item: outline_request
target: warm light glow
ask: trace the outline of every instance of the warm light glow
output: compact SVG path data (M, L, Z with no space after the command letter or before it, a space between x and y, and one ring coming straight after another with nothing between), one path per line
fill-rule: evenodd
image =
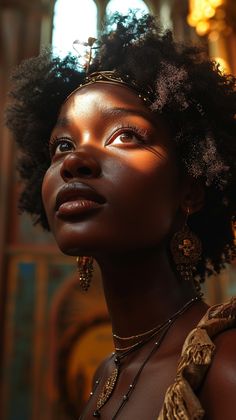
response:
M213 30L209 35L209 40L212 42L217 42L219 38L219 32Z
M219 68L222 74L223 73L229 73L230 71L228 64L223 58L219 57L215 57L213 58L216 63L219 64Z
M207 34L210 30L210 19L215 17L217 8L223 5L224 0L190 0L190 12L187 19L189 25L196 28L197 33L201 36Z
M223 1L221 0L209 0L211 5L213 5L211 6L215 8L218 7L223 4Z
M212 6L207 6L205 9L205 16L208 18L210 18L214 16L215 15L215 11L214 8L210 7Z
M201 36L205 35L208 31L210 26L208 22L206 21L201 21L197 24L196 29L197 33Z

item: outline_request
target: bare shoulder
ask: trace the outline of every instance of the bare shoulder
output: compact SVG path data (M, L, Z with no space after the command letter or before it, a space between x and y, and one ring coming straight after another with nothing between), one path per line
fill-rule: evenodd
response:
M96 381L99 381L100 379L104 374L104 372L108 366L111 360L112 356L112 354L110 354L102 361L96 370L94 376L93 375L92 387L94 388L95 384L96 386Z
M227 420L235 420L236 406L236 328L222 332L214 339L214 343L216 346L215 354L211 365L207 373L205 381L199 394L200 400L206 413L205 419L218 420L222 420L222 418L227 418Z

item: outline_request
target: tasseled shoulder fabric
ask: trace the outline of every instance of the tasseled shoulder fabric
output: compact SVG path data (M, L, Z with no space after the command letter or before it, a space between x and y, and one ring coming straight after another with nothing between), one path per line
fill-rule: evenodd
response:
M198 390L211 363L214 355L215 346L211 340L215 335L228 329L236 327L236 298L232 298L228 303L212 306L208 310L195 329L190 332L183 345L181 357L178 364L177 373L175 381L167 390L162 409L157 420L198 420L202 419L204 415L204 411L195 393Z

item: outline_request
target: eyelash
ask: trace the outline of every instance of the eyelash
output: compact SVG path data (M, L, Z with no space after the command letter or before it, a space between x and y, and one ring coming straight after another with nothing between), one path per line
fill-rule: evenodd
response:
M126 132L127 132L134 135L137 139L136 145L137 144L143 144L147 143L150 135L147 129L143 129L134 125L126 124L124 125L118 126L110 136L108 140L105 142L105 146L112 144L112 140L114 140L120 135Z
M71 139L66 137L54 137L56 138L52 138L49 142L49 152L51 157L53 157L55 153L57 146L59 146L60 145L62 141L67 142L69 144L73 145L73 143ZM61 153L63 153L62 151Z
M148 137L149 139L150 134L147 129L143 129L139 127L132 125L126 124L124 125L118 126L105 142L105 146L109 146L112 142L114 140L119 136L127 132L134 135L137 139L136 145L137 144L144 144L148 142ZM49 142L49 151L51 158L55 155L56 148L64 141L73 146L73 143L71 139L67 137L54 137L56 138L52 138Z

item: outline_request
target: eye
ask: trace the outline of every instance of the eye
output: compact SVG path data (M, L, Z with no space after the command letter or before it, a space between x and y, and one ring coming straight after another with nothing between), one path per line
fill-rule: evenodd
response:
M52 139L50 142L49 146L50 156L53 157L56 155L57 155L68 152L75 149L75 147L71 139L65 137L61 137L61 138Z
M137 137L133 132L129 131L124 131L116 137L112 143L115 144L122 142L121 143L137 142L139 141Z
M141 131L141 129L134 129L129 128L125 129L120 129L113 134L112 135L108 140L105 145L113 145L111 146L126 144L135 145L145 143L146 139L146 132Z

